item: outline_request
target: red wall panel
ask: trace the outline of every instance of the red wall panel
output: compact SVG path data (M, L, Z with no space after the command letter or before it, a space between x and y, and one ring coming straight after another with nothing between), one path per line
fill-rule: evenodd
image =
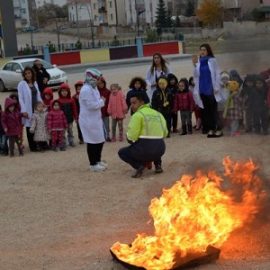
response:
M176 41L172 41L174 42L168 42L145 44L143 46L143 52L145 57L147 56L151 56L155 53L157 52L163 54L161 55L172 54L178 54L179 52L178 42Z
M74 52L70 52L56 53L52 53L51 56L51 63L54 64L59 65L63 65L80 64L81 63L80 52L78 51Z

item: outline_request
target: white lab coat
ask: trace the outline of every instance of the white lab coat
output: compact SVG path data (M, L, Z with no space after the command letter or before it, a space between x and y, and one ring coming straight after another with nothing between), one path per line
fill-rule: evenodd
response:
M23 119L22 122L25 127L31 127L31 121L33 113L32 106L32 95L31 90L28 84L25 80L21 80L23 81L20 81L17 87L18 91L18 96L21 109L21 113L28 113L28 118L21 118ZM34 85L37 90L37 100L38 102L42 102L42 100L38 86L36 82L34 82Z
M164 76L166 76L171 73L171 71L169 67L167 67L167 72L156 70L154 66L153 74L151 71L151 66L147 71L146 76L147 90L147 94L149 98L149 99L151 103L153 92L155 91L157 87L152 85L155 85L158 78L163 75Z
M88 84L84 84L80 92L79 99L80 107L79 122L84 141L86 143L96 144L103 143L105 140L103 124L101 109L104 105L104 101L100 96L100 94L97 88L94 88Z
M221 83L220 76L220 70L216 60L216 58L210 58L208 62L209 70L210 70L213 87L214 91L214 95L217 102L219 102L223 100L220 83ZM200 67L200 62L199 60L194 69L194 81L195 85L193 95L195 103L201 108L203 108L203 104L200 96L199 87Z

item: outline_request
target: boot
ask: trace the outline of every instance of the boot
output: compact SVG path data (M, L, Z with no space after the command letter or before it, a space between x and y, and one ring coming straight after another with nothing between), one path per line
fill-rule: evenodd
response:
M192 124L189 124L188 127L188 133L191 134L192 134Z
M187 130L186 125L182 125L182 133L181 131L180 135L187 135Z
M119 131L119 141L122 142L123 140L123 131L121 128Z

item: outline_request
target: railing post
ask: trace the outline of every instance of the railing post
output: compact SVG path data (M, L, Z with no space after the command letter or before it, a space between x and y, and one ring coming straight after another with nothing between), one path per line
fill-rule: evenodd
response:
M142 57L144 56L143 53L143 48L142 37L136 37L136 41L137 53L138 57Z
M43 46L43 48L44 60L50 63L51 63L50 52L49 51L49 47L47 45Z

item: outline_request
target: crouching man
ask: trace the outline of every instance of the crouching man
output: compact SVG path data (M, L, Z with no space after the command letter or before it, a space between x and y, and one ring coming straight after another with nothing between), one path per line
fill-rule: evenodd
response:
M165 152L165 145L164 138L167 136L168 132L165 119L160 113L153 109L151 109L149 105L144 103L146 93L142 92L136 92L130 99L131 109L134 113L132 116L128 126L127 139L130 144L130 146L122 148L119 150L118 154L121 159L132 166L136 170L132 176L134 178L138 178L142 176L144 168L144 163L154 161L155 169L155 173L163 173L161 158Z

